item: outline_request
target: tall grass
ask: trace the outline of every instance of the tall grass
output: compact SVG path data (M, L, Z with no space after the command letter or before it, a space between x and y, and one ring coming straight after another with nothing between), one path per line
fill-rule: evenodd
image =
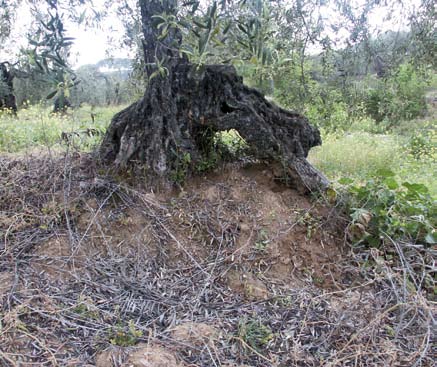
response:
M55 114L51 113L51 109L41 105L37 105L22 109L15 116L6 111L0 112L0 152L6 152L13 153L23 151L32 150L43 147L53 148L60 147L68 139L79 147L84 150L89 150L100 140L102 135L106 129L113 115L123 107L118 106L98 107L84 106L78 109L70 110L64 114Z
M374 135L367 133L350 133L343 136L329 135L324 139L323 145L312 150L310 157L311 162L332 179L346 176L356 178L362 178L370 176L376 173L380 169L393 166L400 157L400 146L396 137L387 135Z
M430 146L428 155L418 156L413 155L410 145L411 137L394 134L379 135L362 132L355 132L342 135L326 135L322 146L311 150L309 160L332 180L347 177L357 181L364 181L376 176L381 169L389 169L395 172L398 180L403 181L426 184L432 195L437 198L437 152Z

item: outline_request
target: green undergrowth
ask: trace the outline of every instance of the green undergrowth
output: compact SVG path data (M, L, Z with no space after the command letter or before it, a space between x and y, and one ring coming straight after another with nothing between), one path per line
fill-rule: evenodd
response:
M398 124L396 129L387 130L383 135L384 126L375 124L371 119L364 117L352 123L348 132L324 133L322 146L311 150L309 160L333 181L343 178L351 179L358 183L365 182L381 169L389 169L395 172L397 181L423 184L428 187L431 196L437 197L437 136L436 132L437 120L410 121ZM11 153L31 151L38 148L60 148L72 143L79 150L88 151L99 143L111 119L124 106L94 107L85 105L77 109L69 109L66 114L51 114L51 107L36 105L20 109L17 116L4 112L0 112L0 152L7 152ZM196 162L196 170L201 172L214 168L220 160L227 159L223 155L228 152L233 156L244 155L247 145L235 131L219 132L215 138L214 149L200 162ZM183 164L187 166L189 158L185 157ZM222 150L221 145L227 148Z
M221 162L229 162L241 159L250 156L250 150L248 145L244 139L239 134L235 129L229 129L231 130L215 132L212 137L211 144L203 149L203 156L194 162L189 152L176 152L175 157L175 163L170 177L172 181L178 184L183 184L185 181L190 170L195 173L201 173L213 170L217 168Z
M238 326L238 336L240 340L244 342L243 346L248 346L256 351L260 351L265 347L274 339L274 335L271 329L260 321L255 319L241 319Z
M349 217L349 222L346 232L353 246L361 255L359 262L365 269L371 269L377 274L389 274L391 278L395 272L399 276L402 271L404 292L415 294L423 291L426 297L435 298L437 294L434 265L435 261L434 251L437 244L437 200L432 197L428 188L423 184L399 180L394 172L389 169L381 169L372 176L359 182L346 178L337 180L328 191L328 197L339 206L344 208Z
M370 178L375 177L380 170L389 169L394 172L397 180L401 182L406 181L426 185L432 197L437 198L437 138L434 121L431 128L428 124L425 129L419 129L410 135L394 133L378 134L373 134L366 132L352 132L325 136L321 147L314 148L310 153L309 160L331 180L335 181L344 178L352 179L355 183L365 182Z
M120 110L123 106L98 107L84 106L74 110L70 109L64 114L55 114L51 113L52 107L44 107L42 104L20 109L16 117L7 111L0 112L0 152L16 153L41 148L54 148L67 144L73 144L81 150L88 151L99 142L109 123L113 115Z
M365 243L372 247L379 247L384 239L388 238L426 246L437 244L437 201L432 198L427 187L422 184L407 182L401 182L397 180L394 172L388 169L382 169L364 183L356 183L351 179L339 179L337 189L342 195L343 200L346 199L346 204L351 217L350 234L353 241Z
M345 133L325 135L323 145L311 151L310 161L329 177L333 185L328 192L328 199L345 209L349 222L346 232L352 244L362 256L361 265L378 273L404 271L404 288L412 294L423 291L427 297L435 297L437 293L433 271L433 249L437 243L437 150L436 119L425 121L411 121L401 124L395 129L386 130L384 134L370 133L365 125L362 131L356 130Z

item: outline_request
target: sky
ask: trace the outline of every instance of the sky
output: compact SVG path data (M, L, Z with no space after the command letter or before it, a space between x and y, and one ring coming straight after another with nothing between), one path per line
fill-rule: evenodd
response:
M101 60L109 57L120 58L132 58L135 52L126 48L121 49L121 40L124 34L124 30L123 25L119 19L113 14L109 14L102 22L99 29L86 29L75 24L70 24L71 35L75 38L75 42L72 48L73 63L76 67L87 64L93 64ZM105 0L93 0L94 9L99 10L105 9Z
M120 45L124 30L123 26L117 17L111 15L100 24L99 29L80 26L75 23L65 20L66 36L74 38L74 43L71 49L71 63L74 68L87 64L93 64L108 57L132 57L132 50L124 49L117 49L114 45ZM15 60L21 48L27 45L26 37L32 17L29 9L26 4L22 4L18 12L19 16L14 19L11 36L0 48L0 60ZM93 8L97 10L103 9L105 0L93 0Z
M111 42L109 41L105 32L101 30L94 30L72 29L71 35L75 38L75 42L72 48L72 62L75 67L78 67L87 64L93 64L108 57L132 57L132 51L125 49L117 50L113 48Z

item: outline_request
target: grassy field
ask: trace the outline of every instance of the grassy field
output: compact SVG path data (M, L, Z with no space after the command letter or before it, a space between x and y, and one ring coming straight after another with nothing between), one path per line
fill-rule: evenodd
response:
M322 146L312 149L309 160L333 181L346 177L358 181L363 181L376 176L381 169L389 169L396 173L397 180L425 184L433 196L437 198L437 143L436 126L434 120L434 128L425 144L415 145L415 136L409 136L397 134L371 134L367 132L355 132L344 134L340 136L330 135L326 136Z
M65 145L68 140L81 150L91 150L100 140L113 115L125 106L120 106L98 107L84 106L79 109L69 110L67 114L52 114L51 109L43 106L31 106L19 111L17 117L5 112L0 113L0 152L6 152L11 153L31 151L42 148L61 149Z

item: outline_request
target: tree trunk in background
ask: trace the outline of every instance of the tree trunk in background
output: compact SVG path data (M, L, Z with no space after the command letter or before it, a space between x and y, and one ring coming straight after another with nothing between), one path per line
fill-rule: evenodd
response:
M70 102L63 92L61 92L55 99L53 105L53 113L66 113L67 109L72 106Z
M14 74L12 69L7 67L8 63L4 62L5 63L0 63L0 81L3 85L5 89L4 91L2 90L0 94L0 109L8 109L12 111L15 115L17 111L16 99L13 93L13 84Z
M163 13L176 14L176 0L159 1L140 1L145 41L143 45L148 75L156 74L157 66L153 64L157 60L167 68L167 76L158 75L151 80L142 99L114 116L99 150L102 160L119 168L125 168L130 165L139 165L146 169L146 174L151 181L158 184L170 181L173 173L178 171L182 165L186 169L194 168L205 156L212 144L212 136L215 132L233 129L237 130L254 151L257 158L281 163L294 186L309 191L322 190L329 184L325 177L306 160L310 148L322 143L317 129L311 126L305 117L282 109L265 99L261 93L244 85L233 66L211 65L199 69L184 58L180 58L177 51L181 42L181 35L174 29L164 41L158 41L158 34L152 16Z

